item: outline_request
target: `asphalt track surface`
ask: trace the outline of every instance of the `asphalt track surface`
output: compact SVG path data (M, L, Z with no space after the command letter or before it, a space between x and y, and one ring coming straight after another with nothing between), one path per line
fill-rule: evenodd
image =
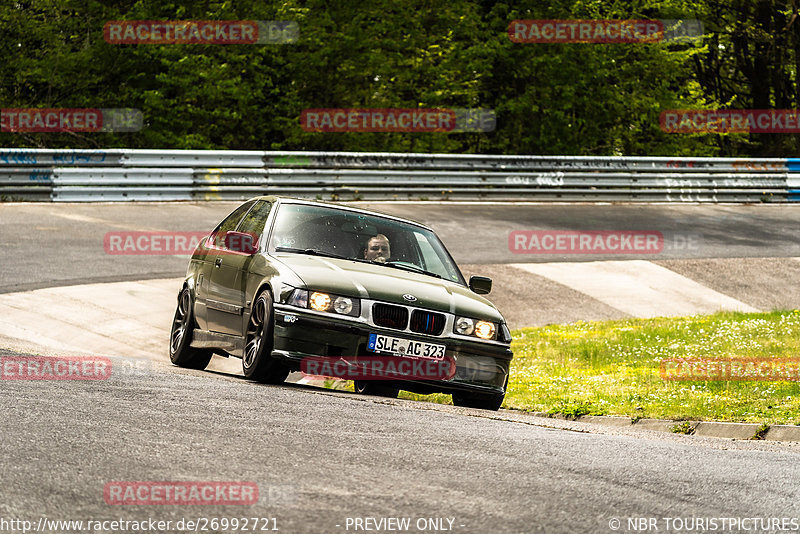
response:
M547 255L515 254L509 251L508 236L514 230L623 230L658 231L665 235L665 250L653 260L683 259L791 257L800 256L800 212L793 206L765 205L745 206L737 205L705 206L663 205L587 205L408 203L376 203L371 205L355 203L431 225L443 240L459 265L568 261L585 261L611 259L609 255ZM172 256L122 256L105 254L102 237L109 231L209 231L239 203L209 202L204 203L0 204L0 239L4 268L0 270L0 293L66 284L180 276L185 272L187 258ZM685 243L679 237L694 238L692 248L675 248ZM622 255L612 259L632 259L638 256Z
M348 518L411 518L410 532L446 532L416 529L417 518L452 518L452 532L612 532L618 518L621 532L631 532L629 518L655 518L660 532L707 532L713 530L689 527L692 518L786 518L789 531L800 524L800 445L689 437L550 420L505 411L490 413L420 402L383 400L292 384L269 386L254 384L233 373L187 371L170 366L162 353L147 359L112 359L112 377L102 381L40 381L6 380L0 382L0 531L15 531L1 520L104 520L166 520L247 517L275 518L280 532L366 532L346 527ZM767 271L771 263L786 286L773 289L792 300L790 261L800 255L797 231L800 214L789 206L471 206L394 204L380 209L426 222L436 229L459 263L478 270L512 262L586 261L600 258L519 256L508 253L507 238L509 230L546 228L651 230L702 234L702 248L673 252L659 260L702 277L701 262L730 270L733 279ZM108 256L102 249L102 234L114 230L208 230L232 208L231 203L152 205L0 205L1 290L5 292L93 282L181 277L187 258L160 256ZM251 481L259 485L260 501L250 506L112 506L103 499L103 485L113 481ZM725 532L778 532L751 522ZM2 349L0 358L21 353Z

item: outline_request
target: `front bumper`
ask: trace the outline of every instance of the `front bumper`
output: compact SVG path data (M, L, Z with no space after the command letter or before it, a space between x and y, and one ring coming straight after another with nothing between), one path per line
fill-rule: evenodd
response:
M292 369L299 370L301 361L305 358L320 357L336 358L340 357L379 356L366 350L369 335L373 333L445 345L445 357L454 360L456 368L454 377L444 380L392 380L384 383L394 383L401 389L423 393L443 392L448 393L456 391L491 394L504 394L512 353L508 345L446 336L429 336L394 330L333 316L311 313L300 308L275 303L275 341L273 355L282 360Z

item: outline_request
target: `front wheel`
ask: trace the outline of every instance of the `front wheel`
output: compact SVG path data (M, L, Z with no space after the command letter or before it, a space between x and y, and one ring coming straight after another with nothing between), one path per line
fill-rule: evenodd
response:
M243 370L245 377L264 383L278 384L284 381L290 371L272 356L274 337L274 318L271 295L268 291L264 291L258 297L254 303L245 336L245 343L242 360Z
M190 288L186 287L179 294L177 307L172 324L170 335L170 358L172 363L181 367L202 370L207 366L213 355L211 351L190 347L195 324L192 309Z

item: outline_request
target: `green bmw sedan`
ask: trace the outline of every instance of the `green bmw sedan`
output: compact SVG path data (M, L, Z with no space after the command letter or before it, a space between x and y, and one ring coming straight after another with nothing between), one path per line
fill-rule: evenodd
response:
M491 279L473 275L468 283L435 232L422 224L371 211L319 202L263 196L242 203L199 243L191 258L171 328L170 357L173 364L194 369L205 369L213 355L241 357L244 376L262 382L281 383L291 370L353 380L358 393L396 397L400 389L424 394L438 392L452 394L454 405L495 410L501 406L508 383L511 335L504 319L495 306L480 295L491 292Z

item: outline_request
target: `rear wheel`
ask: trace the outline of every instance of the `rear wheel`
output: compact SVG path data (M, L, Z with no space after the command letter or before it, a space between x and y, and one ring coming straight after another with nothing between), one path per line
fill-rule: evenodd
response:
M399 389L373 381L354 380L354 388L355 392L361 394L393 398L397 398L399 394Z
M190 347L195 324L189 287L185 287L178 296L178 303L170 332L170 358L172 363L182 367L202 370L207 366L213 356L212 351Z
M275 384L283 382L289 373L288 369L277 360L272 357L272 353L274 338L274 318L271 294L267 291L263 291L258 297L254 303L246 331L242 362L244 375L248 378L264 383L271 383Z

